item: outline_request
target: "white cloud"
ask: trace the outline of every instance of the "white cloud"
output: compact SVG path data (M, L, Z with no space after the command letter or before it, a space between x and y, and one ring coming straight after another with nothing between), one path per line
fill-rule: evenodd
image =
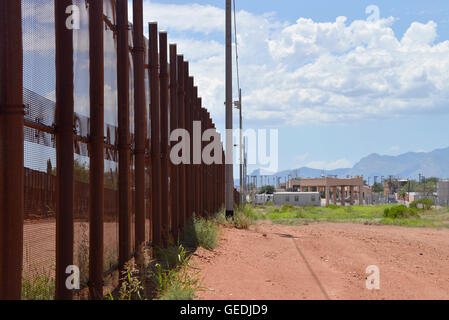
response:
M314 161L307 164L304 166L315 169L330 170L338 169L343 168L352 168L354 164L350 161L346 159L340 159L338 160L329 162L325 161Z
M345 17L337 17L333 22L316 22L311 19L300 18L293 25L276 20L273 15L257 15L241 10L238 14L240 70L244 104L244 115L249 126L265 126L300 125L310 123L345 123L353 121L384 119L395 117L408 117L425 113L448 113L449 95L449 41L437 42L437 24L432 21L425 23L413 22L402 37L397 37L392 30L395 19L391 17L373 22L358 20L349 23ZM191 72L195 76L204 105L210 109L214 119L220 122L224 116L224 47L223 43L224 11L217 7L198 5L166 5L146 1L145 6L145 21L156 21L179 41L178 49L191 61Z
M305 161L310 155L310 153L308 152L305 153L300 155L296 157L297 160L303 162L301 161Z

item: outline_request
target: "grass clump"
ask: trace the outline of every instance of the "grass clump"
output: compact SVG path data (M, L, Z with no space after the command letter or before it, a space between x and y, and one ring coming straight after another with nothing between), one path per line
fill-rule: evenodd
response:
M408 208L407 206L403 205L397 205L399 206L394 206L390 208L385 208L383 216L386 218L396 219L399 218L420 218L420 217L416 209L412 208Z
M194 215L193 218L186 224L185 228L184 239L184 243L190 247L202 247L208 250L213 250L218 246L219 240L219 234L218 225L213 221L208 219L202 218L198 218Z
M24 271L22 282L22 300L53 300L55 293L55 279L51 274L51 270L46 271L42 269L42 272L38 272L28 273Z
M247 229L254 224L257 218L257 214L252 206L248 204L244 205L245 206L236 207L234 211L234 218L227 218L225 214L224 210L219 211L215 217L214 222L218 225L229 227L234 227L238 229ZM259 207L259 209L266 209L266 207Z
M235 211L234 222L234 226L239 229L247 229L252 225L255 223L255 213L253 208L251 205L247 204L246 206L240 207Z
M125 269L122 273L122 285L120 289L120 300L144 300L144 294L143 296L144 289L142 283L140 279L140 274L135 262L134 258L125 264ZM109 297L113 299L111 293L109 293Z
M190 287L184 288L180 286L176 285L177 286L170 286L166 291L160 298L160 300L167 300L172 301L179 300L183 301L194 300L195 298L195 289L194 289Z
M158 261L149 268L148 277L153 283L156 289L157 295L160 300L193 300L195 297L195 293L199 286L198 272L193 272L189 263L190 258L182 244L180 244L163 249L159 249L156 256Z

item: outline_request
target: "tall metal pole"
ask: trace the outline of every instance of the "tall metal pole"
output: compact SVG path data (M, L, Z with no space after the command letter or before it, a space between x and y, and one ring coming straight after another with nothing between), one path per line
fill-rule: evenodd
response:
M135 135L135 223L135 246L137 253L138 264L143 265L143 258L141 248L145 242L145 176L145 153L147 114L146 110L145 81L144 69L145 57L143 30L143 0L133 0L133 38L134 88L134 103L135 115L134 119Z
M90 175L89 237L90 241L89 248L89 290L91 299L103 299L103 267L104 228L103 224L104 218L104 73L103 16L103 1L93 1L89 7L89 42L90 106L90 149L91 151L89 177Z
M0 7L0 299L17 300L21 298L21 288L23 253L24 177L23 167L24 157L23 127L24 119L23 94L23 78L21 1L0 0Z
M73 30L66 27L66 8L72 4L72 0L54 0L55 22L56 58L56 110L55 114L56 130L57 183L56 190L56 288L55 292L57 300L67 300L72 299L72 291L67 289L65 284L67 276L65 272L67 267L73 264L74 223L73 225L74 215L73 207L74 203L74 166L73 145L74 131L73 133L74 117L74 96L73 91L74 87L73 58Z
M161 230L162 234L162 239L164 246L168 246L170 228L169 225L169 205L168 198L169 192L168 169L168 104L169 100L168 85L168 69L167 32L159 32L160 60L160 120L161 124L160 128L161 132L161 205L161 222L162 226Z
M158 40L157 23L149 23L149 50L150 84L150 91L151 135L152 182L152 218L153 246L162 247L161 216L161 174L160 131L160 97L159 93L158 58Z
M233 136L232 132L233 126L233 117L232 113L233 109L232 88L232 11L231 0L226 0L226 172L225 176L226 192L226 217L234 217L234 190L233 167Z
M130 183L129 179L130 161L130 143L129 120L129 62L128 58L129 52L128 35L129 31L128 16L128 4L127 0L116 0L117 30L117 76L118 108L119 160L119 264L122 269L126 263L130 258L131 249L130 242Z
M170 131L172 131L179 128L178 124L177 95L178 86L177 83L178 70L177 65L177 46L171 43L170 48L170 117ZM171 219L173 237L176 244L179 239L179 209L180 199L178 190L179 180L179 166L172 163L171 165L170 180L170 193L172 208L171 207L172 221ZM171 142L171 147L175 147L175 142Z
M243 163L244 159L243 148L243 133L242 112L242 92L240 88L239 90L239 128L240 148L240 199L240 203L243 204L244 198L244 194L243 169Z
M178 55L177 59L178 75L178 98L177 102L178 118L178 128L182 129L186 129L185 118L185 97L184 74L184 59L182 55ZM187 195L186 188L186 165L182 163L179 167L179 182L178 186L179 200L179 212L180 216L179 223L179 228L182 230L184 227L186 222L187 210L186 199Z

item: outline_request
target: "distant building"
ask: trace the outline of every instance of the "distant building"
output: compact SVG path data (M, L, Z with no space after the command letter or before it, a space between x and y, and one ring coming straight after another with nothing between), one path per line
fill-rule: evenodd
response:
M278 192L274 194L274 204L279 206L289 204L296 206L321 206L321 196L319 192Z
M356 202L356 198L358 204L363 204L364 201L369 192L368 189L364 188L365 185L362 177L344 178L325 177L321 178L301 178L299 181L300 187L300 191L304 193L305 189L310 192L315 191L323 195L327 205L331 204L336 204L339 202L344 206L348 203L353 206ZM364 193L366 193L364 198Z
M441 180L437 182L437 192L438 204L441 206L449 206L449 180Z
M273 201L273 195L271 194L256 194L255 197L255 204L260 205L266 204L268 202Z

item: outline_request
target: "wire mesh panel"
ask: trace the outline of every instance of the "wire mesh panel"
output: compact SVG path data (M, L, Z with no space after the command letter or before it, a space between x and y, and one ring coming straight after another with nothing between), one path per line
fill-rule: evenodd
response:
M119 175L118 158L118 112L117 89L117 50L116 35L112 28L116 23L114 0L104 1L105 28L104 29L104 74L105 85L104 89L105 99L104 97L105 104L104 113L106 142L104 168L104 238L104 271L111 275L106 282L109 287L113 287L117 280L117 276L111 272L118 268L119 248L119 208L118 179Z
M151 130L150 111L150 86L149 75L148 70L145 70L144 75L145 98L146 116L146 139L145 148L146 152L145 165L145 231L145 240L148 244L152 238L150 238L151 222L150 216L151 210L151 193L150 184L151 178L150 174L151 172L150 149ZM149 62L149 57L148 52L149 44L148 39L144 38L144 48L145 65L148 66Z
M87 141L89 134L89 117L90 113L89 92L89 30L88 9L84 0L75 0L74 3L77 7L79 11L79 28L73 29L74 45L74 121L76 138L74 144L74 180L75 182L74 195L74 264L78 266L80 270L80 279L83 286L87 285L89 278L89 181L90 160Z
M56 224L55 215L55 188L56 182L55 173L56 157L54 136L52 130L55 114L55 41L53 0L36 1L28 0L22 0L23 54L24 102L28 107L25 118L24 139L25 188L24 193L25 208L24 237L24 257L22 295L23 299L53 299L55 285L54 280Z
M131 51L133 47L133 37L132 28L130 28L128 39L130 49L128 54L129 76L129 121L130 121L129 125L131 146L132 150L130 160L130 186L131 190L130 197L130 224L131 252L134 253L136 249L135 246L135 183L135 155L133 151L135 150L135 141L134 137L135 127L135 118L134 89L134 69L133 56Z

